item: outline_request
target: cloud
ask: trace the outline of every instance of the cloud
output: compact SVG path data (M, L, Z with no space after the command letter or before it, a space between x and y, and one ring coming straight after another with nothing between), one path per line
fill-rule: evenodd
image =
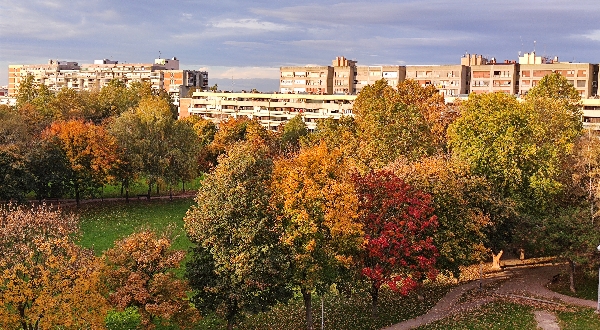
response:
M595 41L600 41L600 30L592 30L585 34L581 35L574 35L574 37L582 37Z
M289 27L285 25L275 23L266 21L261 21L257 19L251 18L246 19L226 19L217 21L210 24L212 27L222 29L250 30L269 31L278 31L287 30Z

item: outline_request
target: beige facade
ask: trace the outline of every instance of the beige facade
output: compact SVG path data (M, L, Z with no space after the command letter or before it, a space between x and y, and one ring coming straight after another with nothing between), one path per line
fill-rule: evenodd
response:
M470 93L484 93L501 92L513 95L517 94L519 81L518 76L518 65L515 63L509 63L497 64L493 62L492 63L479 65L474 65L470 66Z
M450 97L468 93L470 80L468 67L464 65L433 65L431 66L406 66L406 79L412 79L416 81L422 86L428 86L432 85L436 87L443 96Z
M326 95L292 94L233 93L194 92L191 99L182 99L182 104L189 104L187 109L180 108L180 118L190 115L198 115L217 123L232 118L246 117L259 120L262 125L270 129L275 130L282 124L299 114L302 116L309 130L315 130L317 120L327 118L339 119L343 115L351 116L353 103L357 96L352 95Z
M395 88L399 83L405 80L406 74L406 67L402 66L357 66L356 87L356 92L357 94L365 87L372 84L377 81L382 79L386 79L389 85Z
M280 93L303 93L324 95L325 94L333 94L333 68L329 66L308 66L304 67L280 67Z
M106 85L113 79L119 79L128 85L133 82L149 82L154 89L162 89L170 93L177 103L181 95L186 96L189 90L194 87L206 90L208 86L208 73L204 71L184 70L179 70L179 59L156 59L154 63L118 63L118 61L104 60L97 60L92 64L84 64L80 65L76 62L68 62L49 60L48 64L20 65L9 65L9 96L15 96L17 92L20 81L28 75L32 75L36 83L46 85L50 90L57 91L65 87L80 90L91 90L98 89Z

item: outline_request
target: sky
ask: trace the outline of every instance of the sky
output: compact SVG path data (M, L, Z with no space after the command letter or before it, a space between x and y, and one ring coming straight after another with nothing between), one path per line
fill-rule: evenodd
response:
M458 64L465 53L481 54L489 58L517 60L519 53L535 51L538 55L557 56L562 61L600 63L600 7L597 0L513 0L495 1L471 0L371 1L207 0L1 0L0 5L0 86L8 83L8 65L46 63L50 59L88 63L104 58L130 63L148 63L159 57L180 59L181 69L208 70L210 84L218 83L220 88L237 90L256 88L264 92L278 89L279 66L329 65L337 55L358 61L358 65L391 65Z

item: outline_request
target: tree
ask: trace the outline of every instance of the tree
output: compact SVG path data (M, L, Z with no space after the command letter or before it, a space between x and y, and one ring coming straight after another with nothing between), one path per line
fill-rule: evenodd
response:
M21 154L19 149L14 146L4 146L0 145L0 200L10 200L23 201L27 193L30 191L32 179L27 169L26 164L25 157Z
M112 305L120 310L124 310L128 307L136 307L140 315L142 323L146 329L152 329L158 323L166 324L173 323L183 328L190 328L198 317L197 311L190 304L187 298L188 285L187 281L179 279L173 274L173 270L179 267L185 256L185 251L171 250L172 239L167 235L160 236L154 232L149 230L134 233L115 243L115 247L108 250L103 255L106 266L104 272L108 286L110 290L109 300Z
M187 275L194 290L192 302L203 311L220 313L227 321L229 330L246 313L253 313L266 310L277 302L287 300L290 295L287 278L288 261L279 241L282 230L281 223L276 222L276 214L270 205L272 194L270 186L273 164L269 148L258 141L238 142L231 146L227 153L219 158L219 163L212 173L205 178L196 198L197 204L190 209L184 219L189 238L197 245L193 251L193 258L187 265Z
M217 164L217 154L211 147L211 143L213 142L217 129L216 125L212 122L199 116L189 116L181 120L191 123L196 134L197 138L196 142L198 147L197 163L197 167L198 172L207 172Z
M566 79L558 75L554 75L541 80L530 92L522 104L511 96L499 93L470 96L468 101L462 103L460 116L449 128L449 141L453 154L467 162L474 174L480 175L488 179L501 198L506 198L513 204L516 216L506 223L505 231L514 234L514 242L522 246L536 240L534 236L542 232L538 228L545 218L556 216L558 208L565 204L562 201L570 190L568 180L569 175L565 175L574 154L574 147L581 134L580 110L576 104L576 95L572 86L568 90ZM537 245L528 246L540 249Z
M364 88L358 96L354 104L353 110L355 114L356 130L358 141L357 154L364 167L371 169L379 169L401 156L411 159L416 159L433 153L435 145L433 137L430 131L430 126L417 105L403 103L408 97L399 93L387 84L386 80L382 79Z
M406 294L418 286L421 281L426 278L433 279L436 274L435 262L438 253L433 241L433 234L437 225L437 219L433 212L430 196L409 186L403 181L392 173L385 171L372 171L364 175L355 174L354 179L355 187L358 197L359 220L362 224L364 235L362 262L362 274L371 281L372 314L374 318L377 313L378 298L380 287L386 285L393 290Z
M69 162L64 152L59 145L50 141L41 140L33 143L28 146L29 148L25 153L27 170L32 179L32 188L37 198L40 202L45 198L59 198L69 192L70 185L69 180L73 175Z
M89 188L94 189L104 184L108 179L110 168L116 159L115 152L115 141L108 135L103 127L77 120L71 120L64 122L60 121L54 123L45 131L44 136L48 141L54 141L64 152L69 163L73 175L71 182L74 191L77 204L79 204L80 196L80 192Z
M301 114L299 114L287 122L282 126L280 140L281 138L282 149L285 151L289 151L291 152L298 151L300 147L300 140L308 134L307 126L304 122Z
M77 217L43 206L26 209L9 205L0 208L0 295L0 324L9 329L21 328L29 330L63 328L102 328L107 307L100 279L100 264L91 251L82 249L74 243L78 233L78 222Z
M501 231L501 225L509 216L505 214L510 207L503 204L503 200L495 194L488 181L483 177L474 175L469 169L468 165L447 156L433 156L423 158L417 161L411 162L405 159L399 159L385 168L414 188L431 195L431 205L437 218L438 225L433 235L435 245L439 252L436 265L438 269L450 272L456 276L460 275L459 267L469 265L486 260L489 252L487 248L497 229Z
M362 241L362 226L357 220L357 201L350 175L350 168L346 159L339 150L328 148L324 142L317 146L302 150L294 158L277 160L274 170L274 202L281 211L281 219L284 231L282 242L291 252L292 283L300 288L305 303L307 328L313 329L311 301L313 290L322 293L340 278L343 273L352 269L356 263L356 256Z

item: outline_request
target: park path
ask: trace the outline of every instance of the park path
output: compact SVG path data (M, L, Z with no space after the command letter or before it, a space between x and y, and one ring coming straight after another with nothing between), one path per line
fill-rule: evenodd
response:
M488 295L472 300L461 301L464 294L479 287L479 281L469 282L453 289L436 304L430 311L423 315L388 327L382 330L401 330L412 329L444 318L451 315L465 311L475 309L487 303L503 297L519 299L534 299L538 301L553 304L562 304L593 308L597 308L597 302L568 296L551 291L544 286L552 280L554 275L559 274L561 265L548 265L544 266L517 267L488 275L482 282L483 288L493 284L494 289L488 289ZM560 329L553 314L549 313L537 313L538 326L543 329Z

